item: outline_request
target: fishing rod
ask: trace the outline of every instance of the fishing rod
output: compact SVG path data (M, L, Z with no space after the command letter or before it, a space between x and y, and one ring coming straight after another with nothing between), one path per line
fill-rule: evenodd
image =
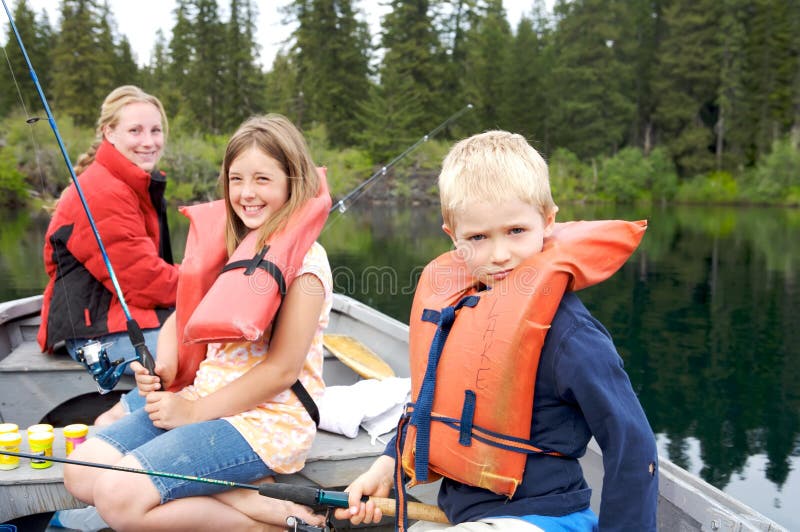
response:
M121 307L126 318L127 333L136 352L137 358L151 375L155 375L155 362L145 343L143 332L131 314L85 197L61 136L56 122L35 71L13 17L5 0L1 0L10 24L20 49L56 140L88 220ZM122 360L110 361L102 345L94 340L78 351L78 355L92 375L101 393L106 393L114 388L121 377L127 364L133 360ZM28 120L29 123L36 122L37 118Z
M0 449L0 454L33 460L44 460L66 464L161 477L217 485L229 488L239 488L258 491L260 495L272 498L289 501L312 507L337 508L349 508L349 496L347 492L281 483L250 484L209 478L105 464L37 454L9 451ZM408 502L408 517L411 519L442 523L450 523L442 510L436 506L413 502ZM365 495L361 497L362 502L372 501L383 514L389 516L395 516L395 499L375 497Z
M358 199L374 181L380 177L385 176L388 170L413 151L433 137L448 125L455 121L468 111L473 109L473 105L470 103L452 115L418 140L404 151L364 181L357 186L350 192L334 204L330 209L329 214L337 210L341 213L346 212L350 205Z

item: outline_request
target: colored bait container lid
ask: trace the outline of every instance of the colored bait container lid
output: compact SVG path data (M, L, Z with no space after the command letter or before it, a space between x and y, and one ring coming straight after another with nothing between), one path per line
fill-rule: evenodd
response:
M0 433L0 446L13 446L21 444L22 439L21 435L17 432L9 432L5 433Z
M88 426L84 424L71 424L64 427L63 432L65 437L77 438L85 436L88 434Z
M36 444L40 445L45 444L52 443L54 439L54 435L52 432L40 431L29 433L28 440L31 445Z
M18 425L14 423L4 423L0 424L0 434L11 433L19 432L18 431Z
M42 423L44 424L36 424L28 427L27 431L29 435L36 432L48 432L52 433L54 429L52 425Z

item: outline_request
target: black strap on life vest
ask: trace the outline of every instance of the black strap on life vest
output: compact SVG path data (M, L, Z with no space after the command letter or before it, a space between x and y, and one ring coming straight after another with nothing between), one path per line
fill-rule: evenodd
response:
M283 274L278 266L274 263L264 258L268 251L270 246L266 245L252 259L246 260L242 260L229 263L224 266L221 273L235 269L244 268L244 275L249 276L254 274L259 268L264 270L272 276L276 282L282 298L286 295L287 285Z
M244 275L249 276L254 274L258 268L262 269L271 275L276 282L282 298L286 295L287 288L285 279L279 267L274 263L264 258L268 251L270 246L266 245L252 259L237 261L226 264L221 273L235 269L244 268ZM317 406L310 394L298 379L290 388L296 395L318 427L320 423L320 414Z
M320 414L317 406L310 394L298 379L291 387L292 390L298 398L314 421L317 427L319 427L320 421Z

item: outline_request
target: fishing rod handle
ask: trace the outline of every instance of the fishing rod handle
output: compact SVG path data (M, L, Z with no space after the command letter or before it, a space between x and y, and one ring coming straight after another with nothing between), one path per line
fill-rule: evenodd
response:
M450 523L446 515L438 506L415 502L407 502L407 515L409 519L446 524ZM368 497L382 513L387 516L395 516L396 512L396 499L376 497Z
M127 332L133 346L137 354L137 357L140 363L148 370L149 374L155 376L155 361L150 352L145 342L144 335L139 325L134 319L127 320Z

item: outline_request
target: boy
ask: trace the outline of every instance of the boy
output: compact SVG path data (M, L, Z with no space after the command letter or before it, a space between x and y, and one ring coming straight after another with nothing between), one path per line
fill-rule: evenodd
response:
M614 231L590 229L590 239L556 237L596 223L624 224L628 222L580 222L555 226L556 206L551 197L546 162L520 135L492 130L457 143L445 159L439 180L444 232L454 241L456 260L444 255L429 265L418 284L410 324L413 394L410 421L401 443L403 465L414 481L435 480L432 471L444 476L437 501L453 524L452 528L418 521L410 530L506 531L573 530L655 530L658 492L656 447L654 437L608 332L566 287L576 289L609 277L636 247L638 240L623 253L596 243ZM372 466L349 486L351 509L337 510L336 517L356 523L379 521L382 513L370 502L359 502L362 495L387 496L394 485L397 454L394 440ZM605 474L599 520L589 507L590 493L578 462L593 435L603 449ZM522 425L527 453L501 451L480 441L481 424L503 437ZM489 365L508 365L500 379L488 379ZM578 264L573 270L549 271L565 262ZM449 396L457 409L442 416ZM439 429L444 419L457 430ZM596 272L615 259L610 271ZM507 319L519 307L519 320ZM558 245L544 245L551 234ZM470 301L469 294L484 298L483 302ZM513 418L521 410L524 420Z

